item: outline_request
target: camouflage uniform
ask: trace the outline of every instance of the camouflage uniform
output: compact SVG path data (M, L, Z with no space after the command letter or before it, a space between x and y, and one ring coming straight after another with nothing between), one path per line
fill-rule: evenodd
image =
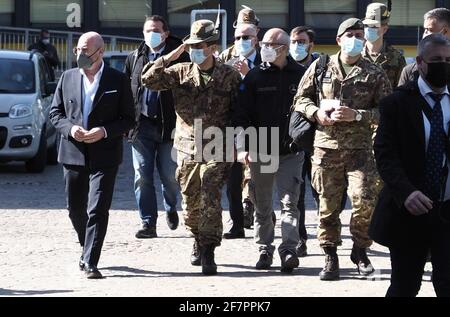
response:
M222 230L221 190L227 178L230 164L225 161L206 161L197 159L202 156L202 149L210 140L201 140L202 148L197 148L196 143L200 144L196 137L210 127L219 127L225 135L225 128L231 124L231 113L236 100L240 81L240 74L229 66L216 62L210 81L203 86L198 66L192 63L181 63L169 68L165 67L164 57L157 60L145 66L142 77L143 84L153 90L164 90L171 89L174 97L174 104L177 117L174 145L178 152L176 178L180 185L183 199L183 207L186 227L198 238L200 246L209 245L219 246L221 242ZM203 129L194 131L194 120L201 120Z
M222 52L219 56L219 60L224 63L226 63L237 56L237 55L234 44L227 49Z
M384 43L383 48L381 52L377 56L372 55L368 52L367 48L363 51L362 56L368 60L380 66L386 73L388 77L392 87L397 87L403 69L406 65L406 61L401 52L385 42Z
M341 70L339 59L340 54L332 55L322 82L323 93L320 99L339 99L344 104L361 113L363 119L359 122L339 122L331 126L317 126L314 144L315 149L312 159L312 180L313 186L319 195L320 205L320 222L318 232L318 238L322 247L335 247L341 244L340 234L341 228L339 217L342 196L348 184L348 192L352 205L352 218L350 224L350 229L355 245L362 248L369 247L372 243L368 235L368 227L378 194L376 183L378 178L372 150L372 132L371 125L377 123L379 119L378 105L380 100L392 91L389 81L384 71L376 65L362 58L356 64L349 74L345 77ZM314 82L314 76L317 59L306 72L300 84L296 98L294 99L295 109L305 115L310 120L315 121L314 115L319 108L316 104L316 88Z

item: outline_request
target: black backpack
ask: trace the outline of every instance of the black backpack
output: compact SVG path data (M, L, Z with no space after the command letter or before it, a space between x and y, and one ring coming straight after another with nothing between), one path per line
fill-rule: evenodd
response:
M293 141L290 146L292 152L297 152L303 150L310 153L313 151L313 147L315 134L316 124L312 122L302 115L299 111L295 111L294 104L291 108L289 128L289 134ZM322 90L322 80L326 70L329 60L329 56L325 54L320 54L318 63L316 65L314 80L314 84L316 88L316 99L318 105L319 103Z

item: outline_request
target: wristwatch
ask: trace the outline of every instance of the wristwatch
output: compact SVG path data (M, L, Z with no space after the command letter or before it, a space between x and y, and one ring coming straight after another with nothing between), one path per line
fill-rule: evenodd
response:
M362 115L359 111L355 110L356 114L355 119L355 121L360 122L362 119Z

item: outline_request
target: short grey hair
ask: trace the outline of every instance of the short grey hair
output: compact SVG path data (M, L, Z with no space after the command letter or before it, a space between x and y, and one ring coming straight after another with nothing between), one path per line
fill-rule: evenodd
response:
M418 46L418 56L419 56L423 58L428 47L432 45L435 46L450 46L450 40L445 36L439 33L434 33L436 34L431 34L420 41L419 45Z
M427 12L424 16L424 20L432 19L436 19L439 22L444 23L448 26L450 26L450 10L446 8L436 8Z

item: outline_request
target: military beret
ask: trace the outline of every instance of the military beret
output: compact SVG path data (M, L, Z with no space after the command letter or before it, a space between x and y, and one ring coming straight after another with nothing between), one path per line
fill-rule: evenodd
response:
M338 29L337 36L339 37L343 35L346 31L351 30L364 30L364 26L363 22L359 19L355 18L350 18L341 23Z

